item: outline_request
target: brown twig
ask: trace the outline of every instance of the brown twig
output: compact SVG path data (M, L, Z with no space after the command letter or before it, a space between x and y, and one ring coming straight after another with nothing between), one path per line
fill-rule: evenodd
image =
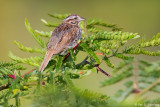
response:
M65 54L65 57L63 61L64 61L69 57L70 53L69 52L66 56Z
M27 74L31 73L35 70L37 69L35 68L33 69L21 76L22 79L26 74Z
M108 76L109 77L111 77L111 75L106 72L99 67L99 64L95 64L94 67L96 67L97 71L98 74L98 70L99 71ZM89 64L89 62L87 61L84 63Z
M9 85L11 84L4 84L6 85L2 85L0 88L0 91L5 89L9 88Z
M76 65L77 66L79 66L83 64L90 64L87 62L88 56L86 56L86 57L83 61Z
M97 68L97 73L99 71L108 76L109 77L110 77L112 76L103 70L98 66L99 67L95 67Z
M66 56L65 54L65 57L63 61L64 61L69 57L70 53L69 52ZM82 41L81 41L72 49L75 50Z
M75 50L77 48L82 41L81 41L72 49Z

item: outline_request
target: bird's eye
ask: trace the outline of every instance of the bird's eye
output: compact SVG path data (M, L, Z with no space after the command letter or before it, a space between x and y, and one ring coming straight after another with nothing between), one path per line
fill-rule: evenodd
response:
M76 17L73 19L77 20L79 18Z

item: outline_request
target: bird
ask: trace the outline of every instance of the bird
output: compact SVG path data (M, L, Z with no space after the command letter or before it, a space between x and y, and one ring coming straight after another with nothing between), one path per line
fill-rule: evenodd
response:
M79 23L84 20L85 20L84 18L79 16L80 15L74 14L70 14L72 15L67 16L58 27L56 27L51 36L49 40L45 56L43 61L40 67L39 66L39 71L42 73L51 59L56 55L64 55L68 54L66 52L67 50L75 47L78 43L78 42L81 38L81 28L79 27Z

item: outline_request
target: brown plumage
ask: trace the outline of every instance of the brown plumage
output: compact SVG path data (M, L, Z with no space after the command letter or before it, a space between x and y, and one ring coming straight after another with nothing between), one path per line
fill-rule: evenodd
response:
M43 71L53 56L58 54L63 55L67 54L66 53L66 50L69 48L73 48L77 45L78 41L81 37L81 30L79 26L78 25L80 21L84 20L85 19L75 14L71 14L73 15L70 15L63 20L62 24L57 27L53 32L51 37L50 37L46 53L45 57L39 69L39 71L43 72Z

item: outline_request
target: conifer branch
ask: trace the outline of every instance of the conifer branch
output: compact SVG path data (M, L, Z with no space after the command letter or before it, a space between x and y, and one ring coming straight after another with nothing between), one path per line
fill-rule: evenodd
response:
M62 14L64 15L55 13L53 14L47 14L50 16L54 18L62 20L66 18L66 17L70 15L70 13L68 14Z
M12 43L15 43L18 47L19 49L25 52L35 53L33 52L38 53L44 54L45 52L46 51L39 48L36 48L34 49L30 47L26 47L19 43L20 42L15 41Z
M154 82L148 87L143 90L138 94L135 96L138 97L145 93L155 86L160 83L160 78L158 79Z
M47 38L51 37L52 33L52 31L48 32L41 31L37 30L35 30L35 33L43 37L47 37Z
M21 58L16 56L15 57L11 51L9 54L9 56L10 58L15 61L19 63L22 63L34 66L40 66L40 61L44 60L42 58L44 57L39 57L39 56L27 58Z
M52 27L56 27L60 24L54 24L50 22L45 21L47 20L41 19L41 21L45 26Z
M111 76L99 67L102 61L105 61L108 67L114 68L112 78L106 80L102 82L102 86L114 84L122 80L133 76L133 68L134 56L131 55L142 54L152 56L160 56L160 50L157 50L157 52L152 52L147 50L146 47L160 46L159 33L150 40L145 40L142 38L138 43L134 43L129 46L126 43L141 36L136 33L124 32L120 31L121 29L117 25L104 22L100 20L96 19L90 19L85 21L88 23L80 23L79 25L82 31L82 37L81 42L77 44L78 45L72 49L74 50L68 50L68 54L66 56L62 56L56 55L48 64L45 70L44 74L42 78L44 81L46 89L47 88L54 85L53 95L54 97L56 92L60 94L65 93L61 90L58 91L54 88L64 87L66 97L69 98L66 94L67 93L72 96L73 94L76 103L80 105L81 99L85 102L86 106L93 106L101 104L106 104L107 98L108 97L102 98L103 96L98 94L92 93L89 91L82 91L76 90L76 88L72 82L72 79L78 79L84 76L88 75L96 70L101 72L109 77ZM21 58L14 55L10 52L9 57L15 62L11 63L0 63L0 73L3 77L1 79L4 85L0 86L0 90L3 90L7 88L12 91L8 95L5 93L6 98L13 98L13 94L14 95L18 106L20 96L24 96L24 91L22 90L25 85L27 85L28 81L32 81L33 82L38 81L37 87L41 85L41 77L36 76L40 73L33 72L34 75L27 75L36 70L35 69L28 72L24 75L21 75L21 73L14 73L18 70L22 70L24 68L16 63L21 63L31 65L35 67L40 66L44 56L38 56L27 58ZM155 71L159 71L159 67L160 63L158 62L153 63L141 60L138 60L138 69L140 70L136 79L138 83L139 88L144 89L138 96L140 96L150 90L153 91L158 92L159 85L156 85L159 83L159 72L153 72ZM49 38L52 34L52 30L47 32L36 30L35 31L31 28L30 24L26 18L25 22L26 28L36 41L42 48L33 48L22 45L20 42L14 41L18 48L25 52L38 53L45 54L45 44L41 37ZM127 88L124 90L118 91L115 97L115 101L124 101L134 90L133 81L128 81L125 85ZM84 60L78 64L74 64L77 58L77 54L82 51L88 54ZM42 23L46 26L51 27L58 27L59 23L50 22L43 19L41 19ZM69 14L49 14L50 17L62 20ZM115 57L124 60L118 66L109 58ZM65 88L67 84L71 87L74 93L70 94ZM83 32L89 32L89 36L83 36L86 34ZM106 31L105 28L109 28L113 31ZM11 80L6 85L6 79ZM123 48L125 44L127 47ZM102 26L105 29L101 29ZM14 78L11 79L12 75ZM95 54L98 52L99 54ZM120 72L117 74L115 73ZM43 89L43 87L40 88Z
M30 24L26 18L25 20L25 25L27 29L29 32L39 44L43 49L44 47L44 43L42 39L36 35L34 31L31 27Z

